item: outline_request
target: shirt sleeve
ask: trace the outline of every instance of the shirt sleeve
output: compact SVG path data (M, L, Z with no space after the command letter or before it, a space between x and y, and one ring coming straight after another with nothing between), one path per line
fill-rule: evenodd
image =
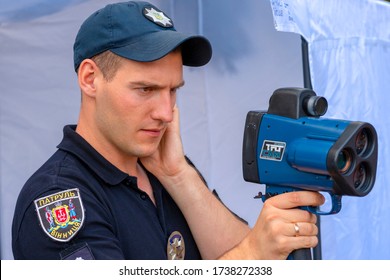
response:
M115 227L111 224L112 219L102 203L98 201L94 195L80 192L80 199L83 203L79 205L74 197L70 203L68 198L56 202L54 198L65 194L66 190L60 189L53 189L41 195L36 199L46 198L47 204L39 210L34 202L35 198L31 200L25 211L23 211L23 207L17 204L15 212L21 211L15 215L13 227L13 250L15 259L24 259L31 260L35 259L46 260L75 259L124 259L118 240L115 233ZM73 221L71 215L74 215ZM74 205L77 205L76 210Z

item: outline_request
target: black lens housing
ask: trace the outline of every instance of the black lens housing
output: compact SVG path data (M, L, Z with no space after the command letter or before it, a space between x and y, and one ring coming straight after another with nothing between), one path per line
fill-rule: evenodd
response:
M378 145L376 132L374 128L371 124L363 122L351 122L332 147L329 152L327 160L327 164L329 172L334 180L335 184L334 188L336 194L356 196L364 196L368 194L374 186L377 161Z

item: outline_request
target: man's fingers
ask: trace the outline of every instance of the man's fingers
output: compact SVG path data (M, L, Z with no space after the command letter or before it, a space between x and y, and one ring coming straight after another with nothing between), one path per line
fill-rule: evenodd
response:
M297 237L292 237L290 238L291 242L291 244L295 250L305 248L312 248L318 245L318 237L316 236L299 236Z
M317 192L307 191L297 191L295 192L290 192L274 196L266 200L264 204L270 204L280 209L287 209L296 208L302 206L318 206L322 205L325 201L325 199L323 195Z
M299 237L300 236L316 236L318 233L318 227L314 224L312 223L300 222L298 223L291 223L291 225L288 225L288 235L291 236Z
M298 209L293 209L286 211L286 212L283 217L285 221L296 222L303 222L315 224L317 221L317 216L314 214L306 210Z

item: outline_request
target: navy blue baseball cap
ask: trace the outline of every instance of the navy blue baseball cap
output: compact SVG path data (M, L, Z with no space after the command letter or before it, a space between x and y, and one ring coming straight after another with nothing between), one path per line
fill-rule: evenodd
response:
M75 40L74 47L74 67L76 71L83 60L94 56L108 50L120 56L131 60L143 62L148 62L160 59L179 46L181 47L183 64L189 66L202 66L208 63L212 55L212 50L210 42L204 36L184 34L176 31L172 20L166 14L156 7L148 2L133 1L110 4L97 11L87 18L81 26Z

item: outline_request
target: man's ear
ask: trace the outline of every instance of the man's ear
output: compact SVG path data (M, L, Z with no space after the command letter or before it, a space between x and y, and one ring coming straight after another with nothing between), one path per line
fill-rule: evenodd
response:
M100 71L96 64L93 60L89 59L84 59L86 60L83 60L79 67L78 72L78 81L81 91L85 94L91 97L95 97L96 91L96 80L97 76L100 72Z

